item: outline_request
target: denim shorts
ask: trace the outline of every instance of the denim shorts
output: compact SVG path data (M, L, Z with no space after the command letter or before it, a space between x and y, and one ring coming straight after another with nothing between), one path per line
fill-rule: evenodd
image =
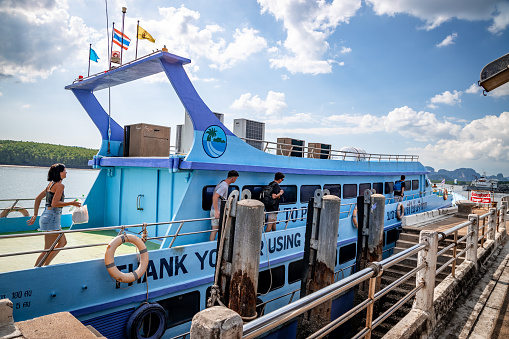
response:
M60 224L62 212L62 208L52 208L51 210L45 209L39 219L39 227L40 225L39 231L57 231L61 229L61 224Z

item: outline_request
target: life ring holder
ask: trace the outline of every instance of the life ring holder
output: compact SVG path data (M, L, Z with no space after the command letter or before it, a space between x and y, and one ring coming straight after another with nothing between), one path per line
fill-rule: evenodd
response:
M30 216L28 211L24 208L20 208L16 207L15 208L11 208L2 210L2 212L0 212L0 218L5 218L12 212L17 212L21 213L24 217L26 217Z
M358 228L358 223L357 212L358 214L357 210L357 206L356 205L352 213L352 219L351 217L353 228L354 226L357 230Z
M106 249L104 261L108 272L112 278L119 282L126 283L130 283L140 278L144 275L148 265L149 257L147 248L143 240L132 234L122 234L111 240ZM127 242L134 244L138 249L140 256L140 262L138 268L134 272L124 273L117 269L114 260L114 255L116 250L121 244Z
M443 199L446 200L448 199L448 193L447 189L444 188L443 195Z
M396 212L397 219L401 221L404 215L404 207L402 203L398 203L397 207Z
M128 319L125 330L128 339L158 339L162 337L166 329L166 311L160 304L144 302L134 311ZM145 331L145 324L148 322L150 326L149 332L142 335L139 332L142 327Z

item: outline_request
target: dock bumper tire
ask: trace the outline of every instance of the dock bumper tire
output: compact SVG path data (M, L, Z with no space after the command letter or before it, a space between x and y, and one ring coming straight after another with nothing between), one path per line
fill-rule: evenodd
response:
M397 219L401 221L404 215L404 207L402 203L400 203L397 205L396 216L397 214Z
M158 339L162 337L166 329L166 311L162 306L156 303L144 303L132 313L127 322L126 331L127 338L132 339Z
M144 275L148 265L149 259L148 251L144 242L136 236L131 234L123 234L114 238L108 245L105 254L105 264L108 272L116 281L124 283L130 283L136 281ZM117 248L125 242L133 243L138 248L140 260L139 266L134 272L124 273L118 270L114 261L114 255Z

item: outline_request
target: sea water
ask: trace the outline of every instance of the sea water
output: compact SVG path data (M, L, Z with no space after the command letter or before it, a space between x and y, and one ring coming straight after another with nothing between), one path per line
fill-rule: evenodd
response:
M11 166L0 165L0 200L11 199L33 199L48 186L47 177L49 167ZM65 196L71 198L79 198L87 196L100 170L86 169L79 169L67 168L67 177L63 181L65 188ZM33 207L34 200L29 201L21 201L17 204L24 207ZM11 206L14 201L0 201L0 209ZM44 202L40 203L43 207Z

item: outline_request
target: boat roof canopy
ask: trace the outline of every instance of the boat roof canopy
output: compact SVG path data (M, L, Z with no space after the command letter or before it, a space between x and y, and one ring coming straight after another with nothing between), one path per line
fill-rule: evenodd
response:
M76 89L94 91L104 89L136 80L165 71L164 70L159 59L162 59L170 63L178 63L182 65L188 64L192 60L161 51L154 54L149 55L133 61L118 67L84 79L80 81L76 81L72 84L65 87L65 89L73 90Z

